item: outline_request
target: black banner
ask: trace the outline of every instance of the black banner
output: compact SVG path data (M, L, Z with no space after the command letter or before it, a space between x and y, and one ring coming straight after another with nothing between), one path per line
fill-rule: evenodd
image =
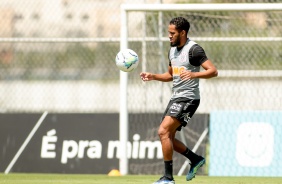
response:
M66 173L107 174L110 170L119 168L119 114L55 114L51 113L46 116L34 134L30 134L37 125L42 114L0 114L0 143L1 147L0 158L0 172L4 172L10 166L10 172L50 173ZM163 174L163 164L161 146L158 137L157 132L160 121L161 114L151 114L129 114L129 140L128 144L129 174ZM208 125L208 115L198 115L196 114L188 125L182 130L188 145L192 148L195 144L201 134ZM180 155L175 152L174 171L177 172L186 160ZM205 155L206 138L197 151L200 155ZM27 137L31 138L20 154L16 156ZM15 163L11 164L14 158Z

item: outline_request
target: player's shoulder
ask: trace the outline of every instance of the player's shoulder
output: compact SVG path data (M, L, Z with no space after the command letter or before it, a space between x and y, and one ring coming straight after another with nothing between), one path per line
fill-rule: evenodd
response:
M188 39L188 40L185 46L188 50L189 49L190 52L196 50L194 51L200 50L203 48L196 42L192 40Z
M195 43L197 44L192 45L190 51L190 52L195 53L200 53L204 52L203 46L202 48L199 44Z

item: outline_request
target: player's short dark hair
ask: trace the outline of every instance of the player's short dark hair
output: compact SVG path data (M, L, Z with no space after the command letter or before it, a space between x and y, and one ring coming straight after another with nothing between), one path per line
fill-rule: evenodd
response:
M188 35L188 33L190 28L190 24L185 18L181 17L177 17L173 18L170 22L170 26L172 24L173 26L174 24L176 28L180 33L180 31L185 30Z

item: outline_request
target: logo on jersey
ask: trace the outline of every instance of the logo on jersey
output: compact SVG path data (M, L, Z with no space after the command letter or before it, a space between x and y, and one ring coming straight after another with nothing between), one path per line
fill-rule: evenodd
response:
M179 76L182 71L186 70L187 69L183 66L174 66L172 67L173 71L173 76Z

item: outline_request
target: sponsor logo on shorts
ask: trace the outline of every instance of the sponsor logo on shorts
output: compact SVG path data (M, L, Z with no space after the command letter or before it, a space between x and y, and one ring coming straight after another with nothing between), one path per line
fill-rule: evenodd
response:
M184 120L187 124L190 120L192 118L188 115L190 115L189 111L188 113L184 114Z
M173 103L170 108L171 112L171 113L175 112L175 111L179 112L181 110L182 106L182 105L177 103ZM173 112L172 112L172 111L173 111Z

